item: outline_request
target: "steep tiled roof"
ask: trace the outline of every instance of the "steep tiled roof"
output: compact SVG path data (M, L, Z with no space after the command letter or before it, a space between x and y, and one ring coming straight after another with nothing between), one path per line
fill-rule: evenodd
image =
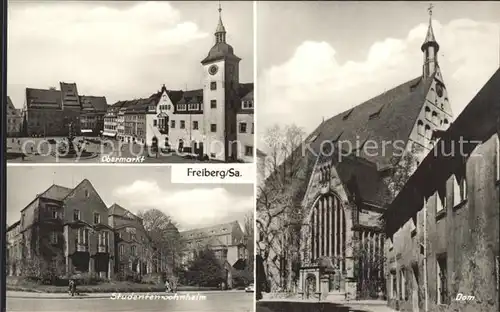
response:
M198 103L202 103L203 101L203 89L195 89L197 90L193 90L183 91L181 99L176 103L179 104Z
M110 215L123 217L130 218L140 219L140 218L128 210L119 205L115 203L113 205L108 208L108 214Z
M92 110L98 112L102 112L107 111L108 107L108 105L105 97L101 96L80 96L80 101L83 110Z
M184 239L206 238L215 235L221 235L225 234L232 233L233 228L235 225L239 225L238 221L232 221L234 222L225 223L207 227L196 229L180 232L181 237Z
M44 192L38 195L40 196L37 197L41 197L54 200L61 201L69 195L73 190L72 188L69 188L61 186L55 184L50 187Z
M244 99L245 97L249 97L246 99L248 100L253 100L253 96L254 84L252 83L240 83L238 94L239 93L239 98ZM250 98L251 96L251 99Z
M431 151L427 155L384 214L385 218L391 218L397 213L399 221L395 222L386 222L386 232L390 235L398 229L402 220L411 218L422 206L416 201L414 195L416 190L423 195L430 195L436 191L436 185L443 185L456 168L456 162L463 164L462 154L470 153L480 143L488 139L498 131L498 118L500 118L500 76L499 68L490 79L476 95L451 125ZM461 153L455 153L454 157L450 157L449 151L460 149ZM469 142L459 147L462 142ZM455 144L455 149L450 145Z
M350 141L352 147L361 146L369 139L378 142L389 142L393 143L397 141L407 142L411 131L421 110L433 79L433 77L423 80L419 77L400 85L377 96L353 108L339 114L323 122L306 140L317 153L323 141ZM393 144L386 148L386 153L371 153L367 156L361 148L360 157L374 163L381 169L391 165Z
M40 89L26 88L26 102L28 108L55 108L53 107L61 108L61 94L59 90L50 90Z

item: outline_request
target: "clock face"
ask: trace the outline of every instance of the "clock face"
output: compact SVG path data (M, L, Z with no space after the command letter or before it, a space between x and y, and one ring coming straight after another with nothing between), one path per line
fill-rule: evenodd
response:
M209 72L211 75L215 75L218 71L218 67L217 65L213 65L209 67Z
M437 95L440 97L444 96L443 95L443 88L439 83L436 88Z

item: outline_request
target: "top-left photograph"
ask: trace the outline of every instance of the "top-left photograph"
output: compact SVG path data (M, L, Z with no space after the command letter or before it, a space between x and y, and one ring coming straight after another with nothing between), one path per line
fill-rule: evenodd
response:
M8 77L7 154L8 163L227 163L252 163L254 156L254 61L253 2L181 1L170 2L8 1Z

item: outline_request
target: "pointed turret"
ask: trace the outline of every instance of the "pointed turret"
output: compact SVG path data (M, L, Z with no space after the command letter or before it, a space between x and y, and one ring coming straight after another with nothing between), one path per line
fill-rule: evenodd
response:
M439 45L436 40L435 37L432 25L432 13L433 5L431 4L428 10L429 14L429 24L427 34L425 38L424 42L421 47L421 49L424 54L423 77L424 79L429 77L433 75L438 67L438 63L437 54L439 50Z
M215 33L215 39L216 39L215 43L225 43L226 41L226 31L222 21L221 12L222 11L220 3L219 4L219 10L218 8L219 14L219 20Z

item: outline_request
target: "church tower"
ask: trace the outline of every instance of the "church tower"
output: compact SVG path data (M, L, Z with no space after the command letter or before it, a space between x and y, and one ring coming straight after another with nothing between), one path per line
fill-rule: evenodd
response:
M239 63L241 59L237 57L234 53L233 47L226 42L226 30L223 24L221 14L222 10L219 3L219 19L215 34L215 44L210 50L206 58L202 60L204 85L203 90L203 99L204 123L203 128L206 147L204 152L211 158L224 161L234 160L238 157L237 138L236 115L239 102Z
M424 55L423 78L426 79L430 77L437 71L438 67L438 53L440 47L435 38L432 26L432 12L433 6L431 5L428 10L429 14L429 24L427 34L424 42L421 47L421 49Z

